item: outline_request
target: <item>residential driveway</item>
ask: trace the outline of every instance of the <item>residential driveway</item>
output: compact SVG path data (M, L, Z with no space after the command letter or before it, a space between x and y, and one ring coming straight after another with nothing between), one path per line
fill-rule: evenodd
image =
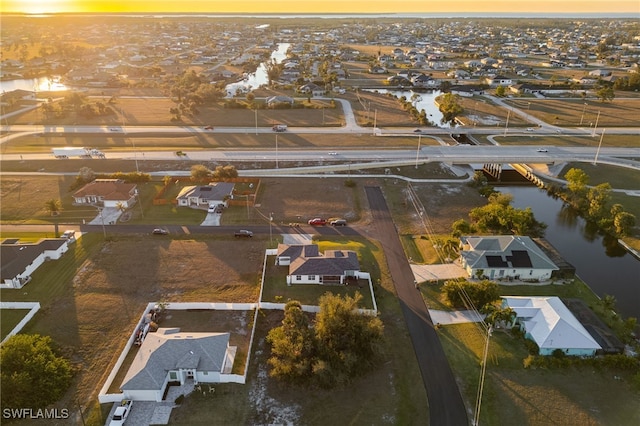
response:
M123 212L117 208L113 207L107 207L102 209L102 210L93 220L88 223L90 225L112 225L116 224L119 218Z
M384 251L390 272L413 345L416 356L427 393L430 419L428 424L435 426L468 426L469 422L465 405L435 328L424 301L414 286L414 276L403 249L385 199L380 187L365 187L365 189L373 218L374 232Z
M469 310L453 311L430 310L429 313L435 325L439 325L458 324L463 323L480 322L484 320L484 316L474 311Z
M207 215L204 220L200 225L201 226L220 226L220 222L222 214L220 213L207 213Z
M300 233L286 234L281 234L283 238L283 243L289 245L297 245L312 244L312 237L310 234Z
M458 278L464 278L468 277L466 270L458 263L451 263L449 264L421 265L417 264L411 264L410 266L415 278L417 282L446 280Z

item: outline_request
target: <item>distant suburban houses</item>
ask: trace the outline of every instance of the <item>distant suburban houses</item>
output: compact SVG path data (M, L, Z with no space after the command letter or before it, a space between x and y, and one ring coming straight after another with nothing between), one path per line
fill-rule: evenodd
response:
M63 254L67 252L69 240L62 238L53 238L51 239L43 239L35 243L20 243L15 239L9 239L5 240L0 244L1 272L0 288L12 288L17 289L21 288L29 282L34 271L46 261L60 259Z
M236 348L229 346L230 333L182 332L177 328L159 328L155 333L149 333L141 345L120 387L124 398L136 401L152 401L159 402L163 400L165 390L170 383L184 385L187 380L192 380L195 384L202 383L219 383L221 374L231 374Z
M91 205L100 205L106 208L119 208L120 205L125 208L129 208L135 203L136 191L136 184L126 183L124 181L116 179L97 179L84 186L73 194L74 203L78 205L90 204Z
M539 346L539 355L552 355L557 349L567 355L578 356L593 356L601 347L558 297L525 297L509 296L503 298L503 307L509 307L515 311L516 317L514 322L519 325L525 334L525 338L532 340Z
M356 252L349 250L328 250L321 254L317 245L313 244L303 245L293 245L279 244L277 250L276 265L288 266L287 284L320 284L327 285L344 284L351 278L355 279L359 278L360 266Z
M461 241L461 259L462 265L466 270L470 277L486 277L492 280L546 281L550 279L553 272L560 269L553 262L531 238L524 236L462 236Z

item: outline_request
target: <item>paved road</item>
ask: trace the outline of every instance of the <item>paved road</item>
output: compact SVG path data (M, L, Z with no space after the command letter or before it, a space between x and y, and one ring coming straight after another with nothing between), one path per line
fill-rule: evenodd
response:
M444 352L425 303L414 286L414 277L402 247L383 194L379 187L365 187L374 221L377 237L383 248L414 348L428 396L430 419L430 424L436 426L465 426L469 424L467 412L455 379Z

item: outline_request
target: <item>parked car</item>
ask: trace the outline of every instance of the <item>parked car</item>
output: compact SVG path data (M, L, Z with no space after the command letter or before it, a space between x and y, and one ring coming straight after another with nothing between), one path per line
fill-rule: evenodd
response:
M347 225L347 221L344 219L334 219L336 220L332 220L328 223L333 226L345 226Z
M164 235L168 234L168 231L165 229L159 228L155 228L152 232L152 234L157 235Z
M111 421L110 420L109 426L123 426L130 412L132 407L133 401L129 400L123 400L117 408L116 408Z
M310 219L308 222L309 225L318 226L322 226L327 224L326 220L322 218L313 218L315 219Z
M240 230L236 232L235 232L234 236L237 238L246 237L244 238L249 238L253 237L253 233L252 231L244 230Z

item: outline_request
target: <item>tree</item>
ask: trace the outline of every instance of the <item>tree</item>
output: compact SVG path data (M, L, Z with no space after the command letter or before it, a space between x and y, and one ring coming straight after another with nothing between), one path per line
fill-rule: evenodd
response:
M326 362L329 369L331 376L322 375L319 379L321 385L328 386L347 383L352 377L362 374L372 366L377 358L379 345L382 340L383 326L379 318L373 316L360 314L357 310L358 304L362 298L361 293L356 293L354 297L347 296L343 297L326 292L319 300L320 310L316 317L316 336L322 360Z
M624 236L629 235L636 222L636 216L630 213L622 211L615 215L613 222L615 229L616 234L620 236Z
M439 109L443 116L441 120L442 123L449 123L453 124L457 116L463 113L464 109L459 102L459 96L451 93L446 93L438 98L439 105Z
M163 183L166 187L167 186L172 182L173 178L171 176L167 175L166 174L163 178Z
M596 91L596 96L603 102L609 101L613 101L615 97L615 92L612 86L603 86Z
M479 310L483 309L486 305L491 304L499 298L499 288L495 282L487 280L483 280L477 283L472 283L465 280L449 280L444 283L443 289L451 305L457 308L462 308L471 309L474 307Z
M358 292L354 297L334 295L326 292L319 300L319 311L316 317L315 326L311 327L307 316L302 310L300 303L296 301L288 302L285 308L285 316L281 326L273 329L268 334L267 340L271 346L271 356L268 362L271 366L270 375L292 383L301 382L328 388L336 385L348 383L352 378L368 371L378 359L379 347L382 340L383 324L377 317L358 313L358 304L362 297Z
M51 199L45 202L45 208L49 213L51 216L55 216L59 214L59 213L62 209L62 205L60 200L58 199Z
M196 181L202 181L208 179L211 175L211 170L209 170L206 166L202 165L195 165L191 167L191 180Z
M565 175L564 177L567 181L567 186L569 190L575 194L581 194L585 189L588 182L589 177L583 170L575 168L571 168Z
M69 387L72 377L72 368L70 362L65 358L56 354L51 337L38 335L17 334L8 339L0 349L0 378L2 383L1 404L3 408L43 408L57 401Z
M587 200L589 204L588 211L588 216L593 220L597 221L605 216L607 204L611 199L611 185L608 183L603 183L589 189L587 193Z
M296 301L290 301L285 306L282 326L270 330L267 336L267 341L271 346L271 356L267 362L271 366L270 375L293 383L308 379L312 374L312 367L316 357L316 344L315 337L307 316L302 310L300 302Z
M500 85L500 86L497 87L495 91L496 96L500 97L504 97L506 94L506 89L505 87Z

